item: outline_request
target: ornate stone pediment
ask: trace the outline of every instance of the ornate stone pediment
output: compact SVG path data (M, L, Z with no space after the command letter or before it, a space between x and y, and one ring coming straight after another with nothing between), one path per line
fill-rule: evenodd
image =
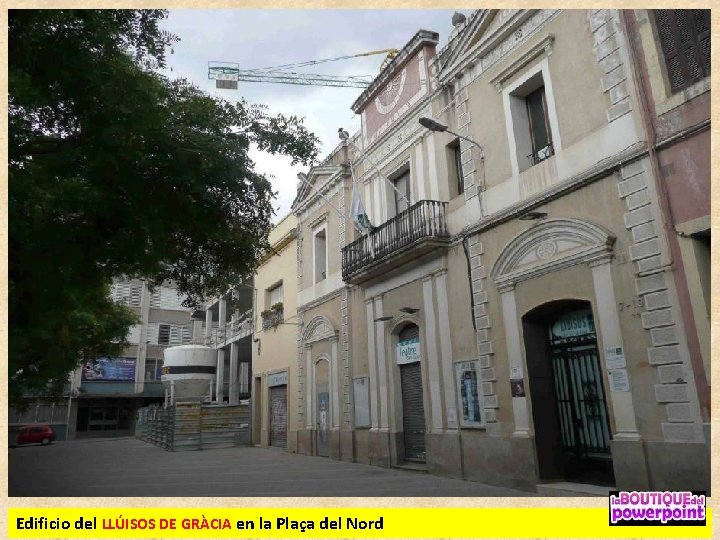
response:
M570 266L587 263L612 256L615 237L607 230L597 225L577 219L548 219L514 237L503 249L493 267L491 275L498 288L510 287L519 282Z
M337 338L337 332L330 321L325 316L315 316L308 324L303 333L303 342L305 345L326 339Z

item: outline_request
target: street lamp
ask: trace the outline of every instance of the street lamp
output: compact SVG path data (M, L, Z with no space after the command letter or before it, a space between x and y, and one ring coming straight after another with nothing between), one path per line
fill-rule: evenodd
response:
M448 126L442 124L431 118L427 117L419 117L419 123L424 127L431 131L438 132L446 132L456 136L469 142L473 144L479 148L480 154L480 158L484 160L484 151L480 144L473 140L469 138L454 132L448 129Z

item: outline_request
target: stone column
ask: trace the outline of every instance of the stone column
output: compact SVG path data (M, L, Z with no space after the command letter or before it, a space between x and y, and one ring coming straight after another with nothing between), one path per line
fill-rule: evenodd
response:
M237 405L239 401L238 396L238 350L237 341L230 344L230 354L229 391L229 405Z
M501 297L505 335L508 358L508 364L510 372L510 378L525 378L522 359L520 330L518 325L517 308L514 290L514 286L501 290ZM512 397L514 424L513 437L530 437L530 430L527 397Z
M377 430L379 426L379 411L378 388L378 378L375 349L376 348L375 337L375 327L373 307L373 300L369 298L366 302L367 343L369 373L370 409L371 430Z
M389 405L387 367L385 340L385 324L382 320L374 323L375 329L375 340L377 364L378 389L379 405L379 426L382 431L388 431L389 427ZM382 295L374 299L376 316L380 317L384 313Z
M447 292L447 270L437 273L435 278L438 307L438 313L441 356L440 368L442 373L444 398L446 419L446 427L450 429L457 429L458 425L456 408L457 404L456 392L454 382L454 368L453 364L451 339L450 322Z
M591 264L598 317L597 325L602 336L604 347L613 346L623 347L622 336L618 314L611 272L610 259L606 258ZM610 389L610 399L613 406L612 411L615 422L616 431L613 435L613 439L640 440L636 422L634 406L631 392L617 392ZM604 358L604 352L600 351L602 357Z
M217 352L216 388L216 401L222 404L223 396L225 353L223 349L219 348ZM226 314L226 301L220 298L218 306L219 317L218 324L218 331L221 336L224 330ZM224 339L219 339L219 341L224 341Z
M422 279L425 325L424 338L425 344L424 351L425 360L424 365L427 369L428 386L430 395L428 399L424 399L425 403L429 405L431 410L431 419L430 432L442 432L442 405L440 387L440 371L437 351L436 322L435 310L433 300L432 276L428 276Z

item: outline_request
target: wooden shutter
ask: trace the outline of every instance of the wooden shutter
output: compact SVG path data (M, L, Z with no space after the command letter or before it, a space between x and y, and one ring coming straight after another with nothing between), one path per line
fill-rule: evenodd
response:
M658 33L666 63L667 72L672 92L677 92L710 75L710 10L654 10L655 20Z

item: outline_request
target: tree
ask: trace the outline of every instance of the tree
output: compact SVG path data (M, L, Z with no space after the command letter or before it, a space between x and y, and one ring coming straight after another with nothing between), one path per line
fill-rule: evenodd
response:
M172 279L191 306L201 298L218 294L252 273L255 261L267 244L274 195L268 180L256 171L247 151L253 142L262 150L290 155L295 163L311 164L317 156L317 139L296 117L270 116L265 106L250 106L246 102L230 103L207 95L185 80L168 80L153 69L165 67L165 54L177 38L159 28L167 13L161 10L13 10L9 12L9 359L10 399L13 404L25 393L60 387L81 359L118 351L133 319L132 313L108 300L108 287L114 276L142 277L155 284Z

